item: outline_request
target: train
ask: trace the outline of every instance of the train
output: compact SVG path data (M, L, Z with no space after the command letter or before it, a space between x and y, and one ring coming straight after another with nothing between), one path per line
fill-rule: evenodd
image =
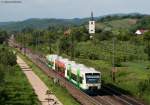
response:
M72 83L79 88L85 91L87 91L100 90L101 88L101 72L98 71L93 68L88 67L82 64L79 64L74 61L72 61L68 59L61 57L63 56L59 56L56 54L51 54L46 56L47 62L48 67L52 69L53 70L57 71L60 75L67 79L68 81Z

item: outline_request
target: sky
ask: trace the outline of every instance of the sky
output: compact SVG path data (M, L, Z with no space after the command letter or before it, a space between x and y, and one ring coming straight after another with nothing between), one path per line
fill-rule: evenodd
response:
M135 13L150 14L150 0L0 0L0 22L13 21L20 21L31 18L68 18L66 19L74 18L78 18L89 17L92 10L94 12L94 16L101 16L110 14L121 13ZM13 1L18 1L21 3L16 3ZM6 3L5 1L10 1Z

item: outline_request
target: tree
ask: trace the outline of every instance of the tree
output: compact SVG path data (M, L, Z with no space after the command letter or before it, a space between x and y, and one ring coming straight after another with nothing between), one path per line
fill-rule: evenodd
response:
M7 48L3 47L1 48L0 49L0 63L8 66L10 65L11 66L16 65L16 56L13 54L14 53Z
M22 28L22 33L33 33L33 28L27 27L23 29Z
M0 64L0 78L1 76L0 82L1 87L2 85L1 84L5 83L4 82L4 76L5 78L4 74L5 76L4 69L5 71L4 65Z
M140 20L138 22L136 26L136 29L140 29L138 28L143 29L150 29L150 23L149 25L150 21L150 16L146 16L144 17Z
M105 40L109 40L113 37L113 33L110 31L105 30L107 31L103 31L99 34L96 34L96 38L100 40L101 41Z
M144 40L148 42L149 40L150 42L150 31L149 31L145 33L144 36Z
M71 49L70 50L71 46L70 47L71 43L71 37L69 36L67 37L65 36L61 38L60 41L60 50L62 50L62 51L67 53L68 55L69 53Z
M2 44L5 40L6 42L6 40L8 37L8 33L5 31L0 31L0 44Z
M84 27L80 27L78 28L74 28L71 30L73 37L74 35L74 40L79 41L77 42L85 41L89 40L89 36L90 36L88 33L87 29Z
M148 60L150 60L150 44L149 42L146 46L145 51L146 54L147 52L148 56Z
M139 82L138 86L139 94L140 98L146 91L146 93L150 91L150 75L147 75L147 80L146 78L143 82L143 80Z
M145 53L149 54L148 55L148 59L150 60L150 31L144 34L144 39L146 43Z
M130 40L131 34L131 32L130 34L128 30L119 30L118 34L116 35L117 39L122 41L126 41Z

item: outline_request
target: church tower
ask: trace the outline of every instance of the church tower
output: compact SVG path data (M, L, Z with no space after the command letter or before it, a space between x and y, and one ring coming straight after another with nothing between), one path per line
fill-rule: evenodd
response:
M89 22L89 34L95 34L95 23L93 15L93 12L91 12L91 18Z

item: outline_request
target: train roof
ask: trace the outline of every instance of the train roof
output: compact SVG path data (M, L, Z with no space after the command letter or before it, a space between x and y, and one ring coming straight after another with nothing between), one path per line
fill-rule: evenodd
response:
M91 68L86 66L82 64L78 64L74 61L70 61L70 60L62 57L55 54L51 54L53 55L47 55L47 58L50 60L51 59L55 60L53 59L57 59L61 62L66 63L64 64L68 63L66 64L71 64L72 69L75 73L79 68L80 70L81 75L82 74L89 73L100 73L100 72L91 67Z
M101 73L97 71L93 68L86 67L85 65L81 64L76 64L72 66L72 67L74 71L74 72L78 70L79 68L80 70L81 75L82 74L89 73Z
M70 64L70 61L67 59L59 58L61 59L57 59L58 61L65 64L65 65Z
M48 60L55 59L59 57L58 55L53 54L51 55L47 55L46 57Z
M89 68L89 67L84 66L80 68L80 72L83 73L101 73L99 72L94 69Z

